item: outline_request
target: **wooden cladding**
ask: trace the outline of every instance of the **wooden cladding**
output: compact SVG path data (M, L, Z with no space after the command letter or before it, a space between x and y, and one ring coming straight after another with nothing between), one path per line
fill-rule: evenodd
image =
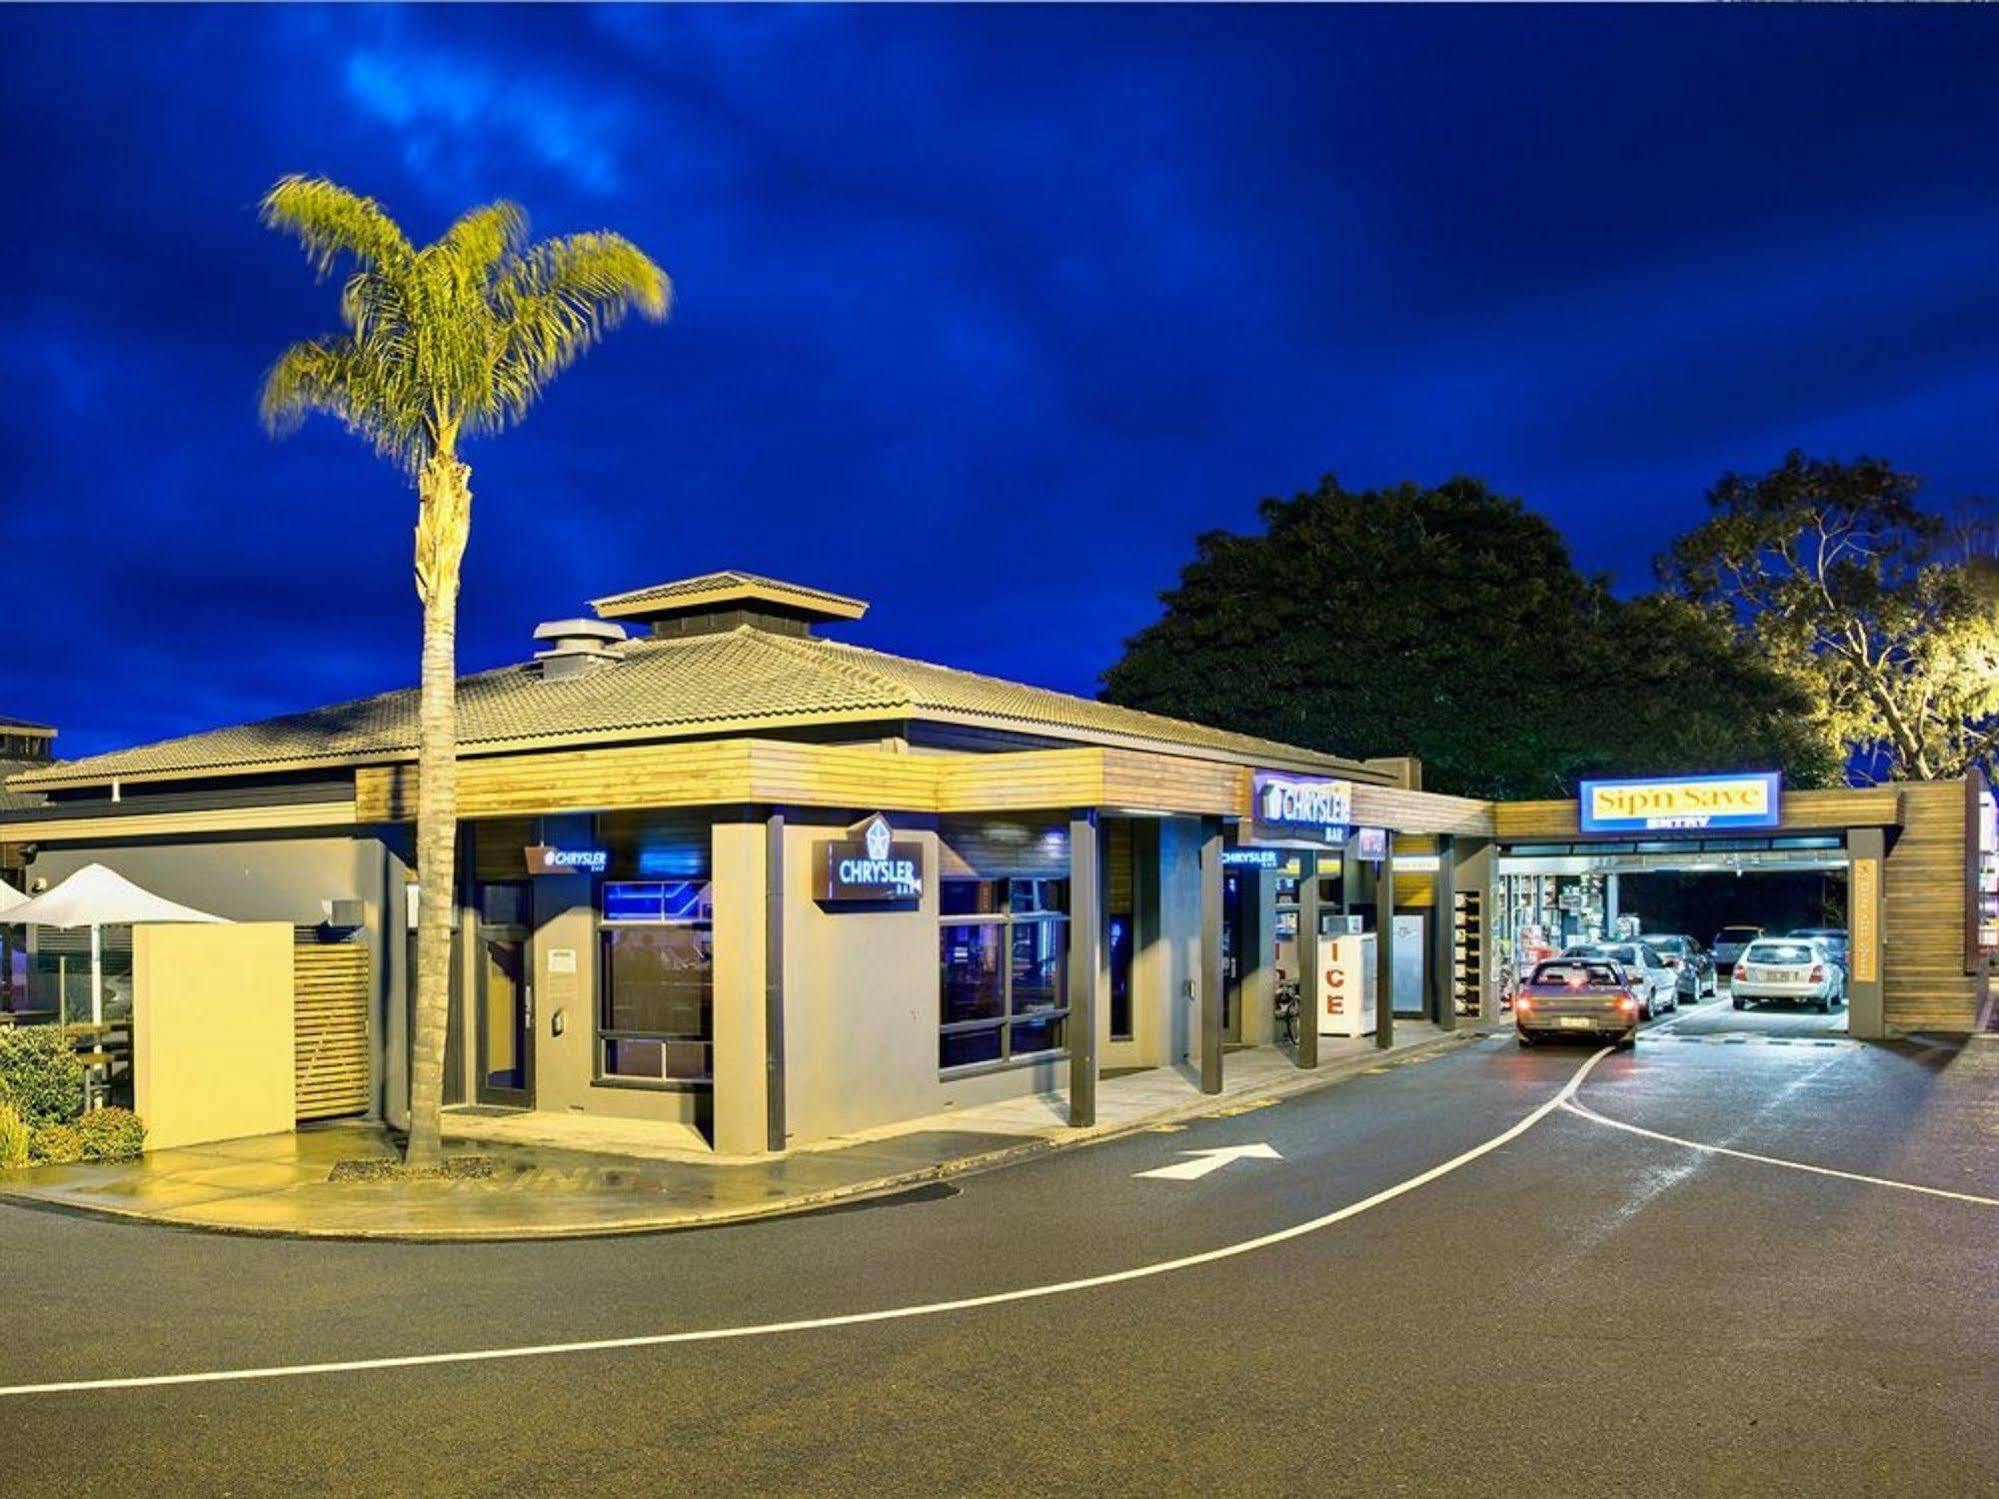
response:
M1770 834L1839 831L1852 827L1894 826L1901 820L1900 801L1906 786L1882 786L1873 788L1784 792L1781 799L1781 822ZM1498 837L1511 841L1546 840L1567 841L1581 838L1578 802L1565 800L1496 803L1492 828ZM1734 830L1714 836L1759 836L1757 831ZM1625 839L1648 836L1640 833L1624 835Z
M300 1121L366 1113L372 1101L368 1020L371 989L369 949L360 943L326 943L310 940L298 942L294 951L294 986L295 1114Z
M1059 811L1085 807L1182 815L1239 816L1248 810L1249 767L1118 748L1090 747L964 755L896 752L880 748L740 739L468 758L459 763L459 813L466 819L689 806L756 804L933 812ZM1407 832L1491 835L1492 804L1391 788L1355 785L1358 820ZM415 815L415 766L366 767L356 774L356 818L363 823L410 820Z
M1979 1005L1978 980L1968 969L1965 941L1967 858L1963 782L1902 783L1900 833L1892 835L1882 874L1883 1016L1890 1026L1907 1031L1971 1031Z

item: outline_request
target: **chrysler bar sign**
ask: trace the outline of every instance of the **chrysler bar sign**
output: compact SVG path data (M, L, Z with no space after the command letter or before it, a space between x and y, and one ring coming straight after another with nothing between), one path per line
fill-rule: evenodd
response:
M1586 780L1580 784L1580 830L1585 833L1613 833L1771 829L1780 823L1781 775L1771 771L1736 774L1686 776L1666 779Z
M919 900L922 894L922 843L915 841L895 841L887 820L878 814L867 821L857 836L819 843L815 897L822 902L869 902Z
M1352 783L1342 780L1307 778L1255 770L1251 783L1250 833L1243 841L1252 844L1307 844L1315 846L1338 846L1343 842L1352 819Z
M608 866L608 850L595 848L564 848L538 844L525 849L527 869L530 875L573 873L603 874Z

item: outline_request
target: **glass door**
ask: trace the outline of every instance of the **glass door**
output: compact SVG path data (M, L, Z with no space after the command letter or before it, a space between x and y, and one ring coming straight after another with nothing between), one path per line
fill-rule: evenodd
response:
M482 928L479 934L477 1013L477 1101L526 1108L533 1106L533 1018L528 939L524 932Z

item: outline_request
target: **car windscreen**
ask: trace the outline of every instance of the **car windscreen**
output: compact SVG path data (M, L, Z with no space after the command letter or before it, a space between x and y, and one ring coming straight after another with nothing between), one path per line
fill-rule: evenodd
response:
M1648 945L1661 952L1683 955L1690 951L1690 943L1687 938L1679 936L1655 936L1648 939Z
M1809 943L1763 941L1752 944L1743 957L1745 962L1778 965L1802 964L1814 961L1818 954Z
M1535 969L1531 982L1536 985L1550 985L1616 987L1620 981L1614 965L1604 962L1581 962L1557 960L1542 963Z

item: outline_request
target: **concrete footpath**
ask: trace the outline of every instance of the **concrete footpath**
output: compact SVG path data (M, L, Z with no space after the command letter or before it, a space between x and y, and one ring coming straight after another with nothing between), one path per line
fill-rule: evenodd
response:
M1274 1047L1234 1050L1226 1058L1224 1092L1203 1096L1183 1068L1165 1067L1100 1080L1097 1125L1083 1130L1066 1126L1063 1094L1039 1095L914 1120L770 1157L707 1157L672 1143L648 1150L640 1136L545 1115L447 1117L448 1155L476 1154L492 1162L489 1176L435 1180L330 1181L338 1162L397 1158L395 1138L379 1125L343 1122L289 1133L151 1153L135 1163L30 1167L0 1174L0 1201L220 1232L315 1238L426 1241L508 1240L664 1231L737 1222L891 1193L1143 1130L1171 1129L1181 1121L1240 1112L1384 1067L1416 1060L1491 1032L1475 1022L1456 1032L1400 1020L1397 1045L1384 1053L1369 1040L1323 1040L1319 1069L1304 1073Z

